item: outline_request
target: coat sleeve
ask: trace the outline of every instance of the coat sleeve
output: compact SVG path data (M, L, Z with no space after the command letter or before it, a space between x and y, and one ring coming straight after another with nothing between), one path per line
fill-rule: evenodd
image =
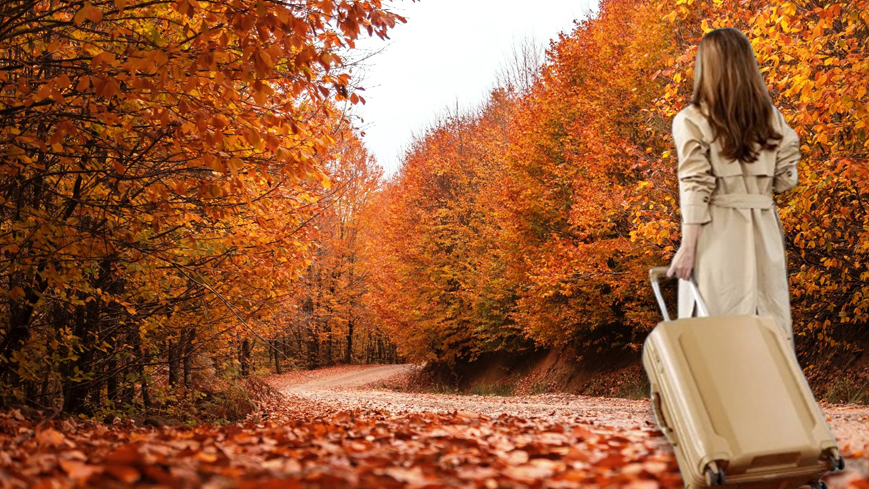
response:
M711 221L708 207L710 196L715 187L715 178L708 155L709 145L704 139L701 131L695 122L685 116L685 112L680 112L674 118L672 125L672 132L678 155L678 174L680 193L680 206L683 224L701 224Z
M776 151L776 159L773 183L773 190L777 193L783 192L795 186L798 180L797 169L797 164L800 158L799 137L795 131L788 125L783 116L776 107L776 114L780 121L781 126L781 130L783 137Z

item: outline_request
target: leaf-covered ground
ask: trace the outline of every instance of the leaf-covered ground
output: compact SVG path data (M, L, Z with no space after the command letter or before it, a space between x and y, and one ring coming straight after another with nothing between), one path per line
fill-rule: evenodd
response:
M318 488L347 487L572 488L684 488L670 444L656 426L648 400L641 401L562 395L543 395L520 397L493 397L410 394L364 387L407 370L404 366L347 367L273 377L269 382L286 396L256 422L230 426L168 427L141 427L127 421L109 425L69 420L30 421L17 410L0 414L0 488L142 487L195 488ZM831 487L869 489L869 408L822 404L846 458L847 470L824 477Z

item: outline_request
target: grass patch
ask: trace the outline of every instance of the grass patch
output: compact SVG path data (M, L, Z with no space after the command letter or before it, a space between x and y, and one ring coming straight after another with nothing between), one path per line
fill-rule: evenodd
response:
M516 387L512 384L502 383L493 383L491 384L484 384L476 385L471 388L469 393L470 395L487 396L512 396Z
M433 384L428 388L427 392L434 394L459 395L492 396L510 396L514 395L515 387L513 384L500 382L496 383L475 385L466 390L464 390L452 385L444 383L437 383Z
M443 383L433 383L429 388L427 392L435 394L447 394L451 395L456 394L460 394L459 389L453 386Z
M637 400L649 398L651 388L649 382L647 381L641 383L627 386L620 392L617 397L621 397L629 399L637 399Z
M550 392L550 388L547 384L539 382L534 382L531 388L531 394L534 395L545 394Z
M850 379L840 377L833 382L827 389L823 397L828 403L857 404L869 405L869 383L858 384Z
M615 390L615 397L638 400L648 398L650 395L651 386L647 375L643 374L641 375L633 375L623 378L617 386Z

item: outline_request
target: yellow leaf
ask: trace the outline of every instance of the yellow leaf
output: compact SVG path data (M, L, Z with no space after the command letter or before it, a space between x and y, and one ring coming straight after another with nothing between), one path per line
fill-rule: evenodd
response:
M93 6L90 2L85 2L83 7L76 13L73 20L76 25L80 25L86 20L90 20L95 23L101 22L103 16L101 11Z
M230 171L233 176L237 176L237 171L243 167L243 162L238 158L230 158L228 166Z
M21 287L15 287L11 289L10 294L10 298L14 301L18 301L24 298L25 294L25 293Z
M87 15L86 10L90 3L85 3L84 7L77 11L73 19L74 24L78 26L82 24L87 19Z
M210 159L210 165L213 171L223 173L226 169L221 159L210 155L206 155L205 158L207 163Z
M48 84L43 84L37 91L37 96L39 100L45 99L45 98L49 97L51 93L51 89Z
M50 428L40 431L36 435L36 440L39 445L49 445L55 448L61 445L64 445L66 440L63 434L53 429Z
M76 86L76 91L81 92L87 89L90 85L90 77L88 76L82 76Z
M73 460L61 460L59 463L62 469L67 473L70 478L75 480L86 479L96 473L102 472L102 467L87 464Z
M61 88L66 88L70 86L71 85L71 81L67 75L63 74L55 79L58 87Z

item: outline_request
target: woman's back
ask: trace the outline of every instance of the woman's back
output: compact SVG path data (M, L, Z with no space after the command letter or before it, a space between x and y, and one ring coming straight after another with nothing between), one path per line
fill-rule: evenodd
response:
M746 162L730 159L722 155L718 141L714 141L708 120L696 106L690 105L678 113L673 120L673 136L677 148L681 206L683 223L701 225L702 231L696 241L696 258L694 277L712 315L732 314L773 316L792 339L789 292L786 274L786 253L782 228L772 194L792 188L797 182L797 164L799 157L799 136L786 124L779 110L774 109L775 127L783 137L775 149L759 149L756 161ZM680 283L679 317L693 316L693 298Z
M708 32L700 43L694 73L694 91L690 105L674 116L672 130L678 156L678 171L682 228L682 242L668 273L687 279L693 275L712 315L770 315L786 331L793 344L784 234L772 194L785 191L797 184L797 164L800 157L798 136L773 105L756 61L750 41L738 30L725 26ZM680 280L679 317L693 316L693 297Z
M677 114L673 122L674 139L677 143L677 153L687 155L691 150L691 146L699 141L700 149L711 165L711 175L715 177L713 194L709 196L711 200L723 195L756 195L767 196L787 190L797 184L797 173L793 166L799 159L799 140L797 134L785 121L780 111L773 106L774 122L773 126L783 137L774 150L760 148L757 154L757 160L751 163L724 157L719 139L713 141L713 131L706 117L701 109L691 104Z

